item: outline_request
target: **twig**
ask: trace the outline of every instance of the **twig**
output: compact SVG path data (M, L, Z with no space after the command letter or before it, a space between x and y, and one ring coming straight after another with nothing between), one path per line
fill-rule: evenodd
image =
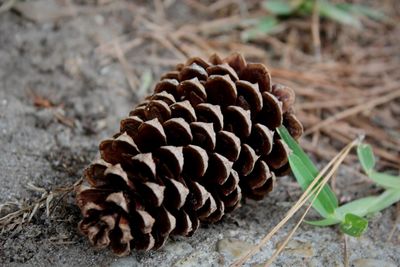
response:
M348 98L337 98L329 100L321 101L312 101L301 103L295 106L297 107L295 108L305 110L322 109L328 109L332 108L341 107L351 106L356 104L365 103L370 97L369 98L365 98L358 96L356 97Z
M208 13L209 12L209 8L207 6L196 0L184 0L185 4L186 4L192 8L196 10L204 13Z
M171 40L167 39L166 36L160 36L160 35L156 33L151 35L151 38L158 42L163 46L169 50L174 54L176 58L183 60L185 60L187 57L184 53L175 46Z
M138 83L138 79L136 77L130 70L129 65L124 55L118 42L114 42L113 45L114 45L115 53L123 69L124 73L132 92L134 92L136 91L136 87Z
M213 11L215 11L214 12L227 7L228 5L237 4L237 1L233 0L219 0L209 6L209 9Z
M65 116L62 112L55 110L53 113L55 118L61 123L71 128L73 128L75 127L75 123L73 119Z
M156 17L159 21L160 22L164 23L165 21L166 16L163 3L161 0L154 0L155 11Z
M320 31L319 11L319 2L318 0L314 0L313 10L311 20L311 30L313 42L315 56L318 62L321 60L321 50Z
M396 206L396 217L394 221L394 224L388 236L387 241L388 242L390 242L398 225L399 222L400 224L400 205L399 202Z
M304 134L307 135L315 131L333 123L334 122L345 118L356 114L362 112L362 111L371 109L376 106L380 105L397 98L400 97L400 89L375 99L373 99L368 102L361 104L358 105L351 108L338 113L318 123L307 130Z
M344 267L349 267L349 262L348 247L347 236L348 235L344 234L344 246L343 250L344 260Z

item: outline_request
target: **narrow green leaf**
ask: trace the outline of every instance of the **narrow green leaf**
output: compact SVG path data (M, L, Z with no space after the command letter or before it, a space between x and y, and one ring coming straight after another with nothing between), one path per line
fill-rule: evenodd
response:
M358 157L362 167L370 179L374 181L377 184L383 187L387 188L391 188L400 189L400 177L374 171L375 163L375 159L372 148L369 144L360 144L357 148Z
M272 17L266 17L259 21L259 22L256 26L252 28L241 33L241 39L246 42L269 33L273 32L278 24L278 20L276 18Z
M294 155L295 155L300 159L302 163L305 167L310 175L306 176L307 180L298 181L300 180L295 176L303 190L305 190L312 182L319 172L317 168L311 160L303 150L298 144L292 137L288 131L284 126L280 126L282 127L277 128L278 133L282 139L288 146ZM338 206L338 200L333 192L328 185L325 185L320 194L322 198L323 202L327 202L329 206L333 206L335 210ZM291 163L291 167L293 171L293 169Z
M301 2L298 7L296 11L300 15L305 16L307 17L312 15L314 7L314 0L300 0Z
M335 224L341 221L345 221L345 216L350 213L354 215L359 217L363 217L367 215L375 213L384 209L399 201L400 201L400 191L397 189L389 189L384 192L378 196L371 196L355 200L341 206L335 210L335 217L322 220L318 221L306 221L307 223L318 226L326 226L330 225Z
M372 204L376 201L377 196L369 196L371 197L367 197L355 200L347 203L341 206L336 209L336 217L341 220L343 221L345 219L345 215L348 213L352 213L356 215L361 217L365 216L368 212L368 210Z
M337 4L337 7L350 12L357 15L366 16L376 20L383 20L387 17L386 16L382 11L370 8L370 7L364 5L345 3L339 3L341 4Z
M345 215L345 219L340 225L340 229L345 233L351 236L358 237L362 235L366 230L368 226L368 221L365 219L351 213L349 213Z
M367 174L375 167L375 158L373 153L372 148L369 144L365 144L361 143L357 146L357 154L362 167Z
M268 33L272 31L278 23L277 19L273 17L264 17L257 26L257 28L260 32L264 33Z
M371 204L367 211L367 214L372 214L382 210L386 208L399 201L400 201L400 190L396 189L388 189L380 195L376 197L376 198Z
M140 88L138 89L137 94L140 96L145 95L147 94L150 87L153 81L153 78L152 73L150 69L147 69L142 75L140 80L141 84Z
M308 224L316 226L329 226L334 225L341 222L341 220L334 218L326 218L328 219L324 219L315 221L306 221L308 220L304 221Z
M275 15L289 15L294 11L295 7L296 6L291 5L289 1L281 0L269 0L264 2L263 7L270 12Z
M399 201L400 201L400 190L396 189L388 189L378 196L371 196L355 200L339 207L336 210L335 216L336 215L338 219L344 219L345 214L350 212L358 216L363 217L369 214L373 214L374 213L382 210L386 208Z
M304 191L305 191L315 177L311 173L306 167L297 155L291 154L289 157L289 162L293 173L297 181ZM333 216L336 207L334 202L331 201L327 192L330 190L326 185L324 187L314 201L313 204L314 209L324 218L329 218Z
M391 188L400 190L400 176L395 176L387 174L374 171L371 171L367 176L377 184L385 188Z
M359 20L354 15L349 12L339 8L328 1L324 0L320 0L319 2L319 6L320 14L325 17L329 18L343 24L349 25L353 26L357 28L361 28L361 24Z
M281 127L277 128L278 133L282 139L288 146L292 152L300 158L303 162L303 163L312 174L315 178L317 176L319 172L317 168L313 163L311 160L303 150L298 144L292 137L288 131L284 126L279 126Z

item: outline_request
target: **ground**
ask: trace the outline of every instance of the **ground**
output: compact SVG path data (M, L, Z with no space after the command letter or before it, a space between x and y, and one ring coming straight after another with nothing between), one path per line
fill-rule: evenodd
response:
M87 164L98 156L97 148L100 141L116 132L120 121L143 96L148 88L136 91L131 89L136 82L126 77L130 70L143 78L150 65L153 77L158 77L166 67L162 64L145 62L147 54L153 53L154 45L142 46L129 52L128 60L140 58L127 69L123 58L118 60L104 56L103 48L113 39L130 32L131 25L135 24L136 16L122 5L109 6L103 3L112 1L97 1L100 5L84 4L74 1L75 12L56 14L56 18L37 18L34 10L27 11L21 7L0 13L0 147L0 203L9 203L0 208L1 217L21 208L22 203L32 203L44 193L31 185L48 190L64 186L70 186L81 177L82 171ZM18 225L0 235L0 266L218 266L228 266L236 258L260 240L284 215L301 193L291 176L279 178L277 189L268 197L261 202L248 201L238 210L226 216L220 223L201 227L192 238L173 238L159 251L144 253L133 252L129 257L117 258L108 250L99 251L92 248L86 239L77 232L77 224L80 219L79 209L75 206L73 193L68 194L59 201L48 217L42 208L34 214L30 223ZM397 209L393 207L371 217L369 231L360 238L347 237L347 249L344 248L344 237L336 227L318 228L303 224L275 262L275 266L345 266L346 257L352 266L400 266L400 234L397 230L391 240L386 241L394 224ZM272 254L277 245L294 225L294 221L286 226L249 262L249 266L261 266ZM173 3L173 10L169 9L167 17L180 23L198 19L196 12L183 3ZM149 6L143 1L136 1L138 10ZM349 177L350 173L342 171L337 179ZM40 0L51 10L51 1ZM62 4L72 1L57 1ZM172 14L185 14L180 17Z

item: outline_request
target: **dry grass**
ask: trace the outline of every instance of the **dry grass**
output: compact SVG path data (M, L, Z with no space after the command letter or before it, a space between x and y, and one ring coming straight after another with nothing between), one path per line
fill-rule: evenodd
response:
M78 181L71 185L56 188L52 190L47 190L43 188L34 185L30 183L27 184L27 188L42 195L39 198L31 200L28 202L7 202L0 205L0 212L7 207L18 207L15 211L11 212L0 218L0 232L1 234L9 232L13 230L17 227L25 224L30 222L40 209L45 209L46 216L49 218L54 210L68 194L72 192L76 186L82 182L82 179L79 179Z

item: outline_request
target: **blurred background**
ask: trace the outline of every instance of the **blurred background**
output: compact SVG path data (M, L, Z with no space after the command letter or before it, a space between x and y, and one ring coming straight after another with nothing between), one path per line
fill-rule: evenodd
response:
M120 120L151 91L163 72L193 56L207 57L214 53L226 56L233 52L241 52L248 61L265 63L271 72L273 82L290 86L297 93L296 112L306 128L299 144L321 165L331 159L344 146L359 135L364 135L379 159L378 170L400 173L400 1L282 0L220 0L216 1L172 0L130 1L126 0L0 0L0 217L14 213L7 222L0 225L0 264L8 265L45 266L52 264L70 266L100 265L135 266L169 265L190 266L227 265L270 229L301 194L301 190L290 176L282 178L276 191L265 201L248 203L221 223L201 229L197 235L187 239L175 238L160 252L135 254L119 261L107 251L96 251L75 231L79 216L72 194L57 194L51 213L44 210L35 201L49 195L49 190L59 187L70 187L81 175L83 169L97 154L98 143L118 131ZM366 237L350 240L348 260L353 266L364 266L368 263L384 266L400 266L399 204L373 217ZM305 225L275 264L279 266L344 266L347 259L343 249L343 237L333 228L315 228ZM362 196L378 193L380 189L371 184L362 172L353 153L330 184L343 202ZM269 244L252 262L260 264L268 258L276 244Z

